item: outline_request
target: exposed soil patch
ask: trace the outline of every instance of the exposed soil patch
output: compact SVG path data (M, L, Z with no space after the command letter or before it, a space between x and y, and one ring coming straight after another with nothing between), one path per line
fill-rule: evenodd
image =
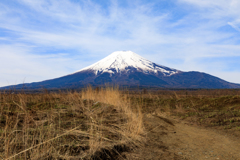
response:
M216 130L209 129L191 124L185 121L171 118L162 117L150 114L146 114L144 117L144 123L147 130L147 141L144 147L134 151L134 153L128 153L126 157L129 159L133 159L148 160L152 159L169 160L201 160L205 159L214 160L240 160L240 140L236 137L229 137L229 134L220 133Z

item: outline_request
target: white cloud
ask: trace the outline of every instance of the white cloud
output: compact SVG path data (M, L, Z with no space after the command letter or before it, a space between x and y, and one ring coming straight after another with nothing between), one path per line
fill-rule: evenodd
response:
M230 22L227 23L236 30L240 32L240 19L236 20L238 21Z
M131 50L155 62L186 71L193 70L197 70L220 75L222 79L227 79L224 73L224 67L219 67L219 71L213 70L214 64L201 64L197 60L203 58L222 57L232 57L239 56L240 47L239 46L240 38L236 33L225 31L219 31L220 28L229 25L238 31L240 15L239 11L240 5L240 1L236 0L201 0L178 0L179 10L187 10L185 15L180 18L174 18L172 9L167 12L153 11L154 4L147 4L131 1L131 3L136 3L135 7L126 8L120 7L116 1L106 8L102 8L97 4L90 1L84 1L79 4L68 0L50 1L44 0L40 1L24 0L18 0L18 2L26 6L21 8L9 6L0 2L1 8L4 8L0 12L0 28L6 29L11 36L0 37L0 59L5 62L0 65L4 70L0 70L0 75L4 77L0 82L0 86L9 84L20 83L26 77L27 82L43 80L61 76L69 73L74 72L103 58L112 52L118 50ZM171 58L178 58L182 62L176 64L170 61ZM190 7L181 8L181 4L188 4ZM220 61L218 65L226 66L227 64ZM240 82L237 78L230 80L236 82ZM59 51L51 53L55 49ZM192 5L197 8L192 9ZM67 55L60 54L65 52ZM41 51L37 50L41 47ZM1 41L5 42L3 45Z
M0 60L1 58L0 69L1 67L0 73L1 77L0 82L1 86L16 84L24 82L26 83L39 81L48 79L59 77L65 75L69 73L69 69L67 69L67 65L71 64L72 68L74 66L83 67L85 64L79 64L74 60L67 57L67 54L37 55L31 54L32 49L26 46L24 47L20 45L0 45Z
M178 0L179 2L193 5L199 9L201 9L201 16L206 18L213 19L225 19L226 21L226 18L233 21L240 18L240 9L239 11L240 5L240 1L238 0Z

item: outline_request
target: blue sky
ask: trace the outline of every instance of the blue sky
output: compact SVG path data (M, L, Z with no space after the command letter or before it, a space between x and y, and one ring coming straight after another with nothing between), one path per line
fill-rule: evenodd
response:
M115 51L122 50L130 50L156 63L184 71L196 71L205 72L231 82L240 83L240 0L234 0L130 0L40 0L36 1L30 0L0 0L0 7L0 86L39 81L58 77L75 72L101 59Z

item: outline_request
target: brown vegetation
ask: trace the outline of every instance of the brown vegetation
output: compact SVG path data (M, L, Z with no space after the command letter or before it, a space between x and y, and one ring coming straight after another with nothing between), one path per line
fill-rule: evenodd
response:
M160 91L147 94L138 95L132 95L131 97L132 101L141 101L143 105L142 108L144 113L149 113L162 116L167 115L172 117L174 116L181 119L201 126L213 128L231 133L236 135L240 135L240 90L200 90L198 91L168 91L164 92Z
M187 150L191 150L195 147L196 152L200 153L196 139L200 136L205 137L199 139L202 143L206 138L206 146L211 146L212 142L209 142L208 134L223 140L221 135L213 133L211 130L223 133L231 137L240 137L240 90L184 90L174 91L160 90L126 91L120 91L118 87L96 88L89 87L80 92L57 93L31 94L0 94L0 159L8 160L13 159L61 159L191 159L189 157L177 154L184 152L178 148L188 145ZM194 138L193 143L189 137L183 137L184 141L180 144L178 137L191 134ZM216 155L222 151L215 149ZM216 142L215 146L221 144L221 142ZM202 127L208 130L199 130ZM232 155L225 154L224 156L227 157ZM199 153L196 157L202 157ZM185 123L190 124L186 126ZM236 145L233 145L237 149Z
M20 94L0 94L0 157L5 160L16 159L109 159L120 156L121 152L131 149L132 147L139 146L143 140L144 129L142 123L142 116L140 110L131 111L129 100L126 96L121 96L118 88L111 88L101 89L96 91L90 87L81 93L70 93Z

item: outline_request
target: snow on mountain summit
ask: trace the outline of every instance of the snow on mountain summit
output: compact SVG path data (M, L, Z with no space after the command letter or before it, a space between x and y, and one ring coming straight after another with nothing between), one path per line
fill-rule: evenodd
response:
M178 70L173 69L163 66L156 64L146 59L131 51L116 51L111 54L103 59L77 72L79 72L87 70L93 70L96 75L101 74L107 72L112 74L120 72L127 71L131 68L138 69L136 70L141 71L147 74L148 73L152 72L156 74L159 72L163 73L165 76L169 76L175 74L179 72Z

